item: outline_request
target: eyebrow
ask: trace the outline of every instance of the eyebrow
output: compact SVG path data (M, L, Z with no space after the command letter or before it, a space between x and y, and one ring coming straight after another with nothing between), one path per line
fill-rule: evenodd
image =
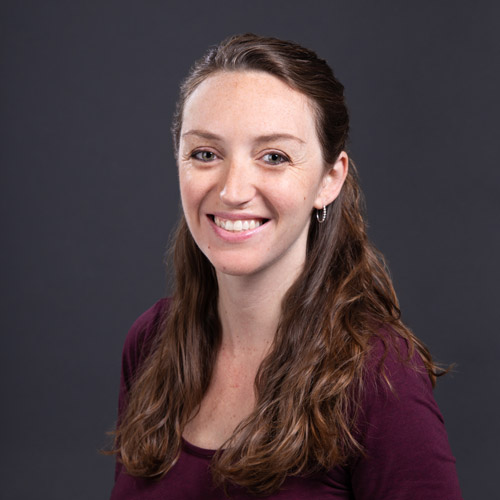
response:
M254 142L258 143L262 143L269 142L277 140L292 140L300 143L305 145L305 141L291 134L285 133L273 133L259 136L255 138ZM194 130L190 130L181 135L184 137L190 135L195 135L202 138L209 140L222 141L222 137L207 131L195 129Z

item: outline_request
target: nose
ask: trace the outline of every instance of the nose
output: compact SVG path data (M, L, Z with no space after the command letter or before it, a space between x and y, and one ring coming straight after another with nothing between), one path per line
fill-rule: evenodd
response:
M224 175L221 182L220 198L226 206L236 207L244 205L253 199L256 190L252 178L250 165L246 165L244 161L239 161L236 160L229 162L224 170Z

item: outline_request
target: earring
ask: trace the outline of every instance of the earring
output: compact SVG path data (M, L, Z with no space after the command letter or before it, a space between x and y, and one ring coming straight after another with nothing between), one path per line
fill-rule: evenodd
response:
M326 206L322 206L324 207L320 210L320 209L317 210L316 215L317 220L320 224L324 222L326 219L327 214L327 210Z

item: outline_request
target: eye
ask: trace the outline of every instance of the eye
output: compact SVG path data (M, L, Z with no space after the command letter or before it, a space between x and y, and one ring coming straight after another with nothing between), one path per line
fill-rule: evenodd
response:
M267 163L273 165L279 165L283 163L286 163L290 161L290 159L284 155L276 152L271 152L273 153L267 153L263 155L262 159Z
M191 154L191 157L197 160L204 162L209 162L215 160L217 157L217 155L211 151L206 150L202 150L200 151L196 151Z

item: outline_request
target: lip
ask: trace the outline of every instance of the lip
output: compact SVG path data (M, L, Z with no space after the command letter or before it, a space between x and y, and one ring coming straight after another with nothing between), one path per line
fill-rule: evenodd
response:
M261 232L268 225L269 219L248 214L237 214L231 213L217 212L212 214L208 214L206 216L210 226L218 237L227 242L234 243L245 241L251 238ZM216 225L213 219L213 216L229 220L238 220L265 219L267 222L254 229L243 230L238 232L228 231Z

